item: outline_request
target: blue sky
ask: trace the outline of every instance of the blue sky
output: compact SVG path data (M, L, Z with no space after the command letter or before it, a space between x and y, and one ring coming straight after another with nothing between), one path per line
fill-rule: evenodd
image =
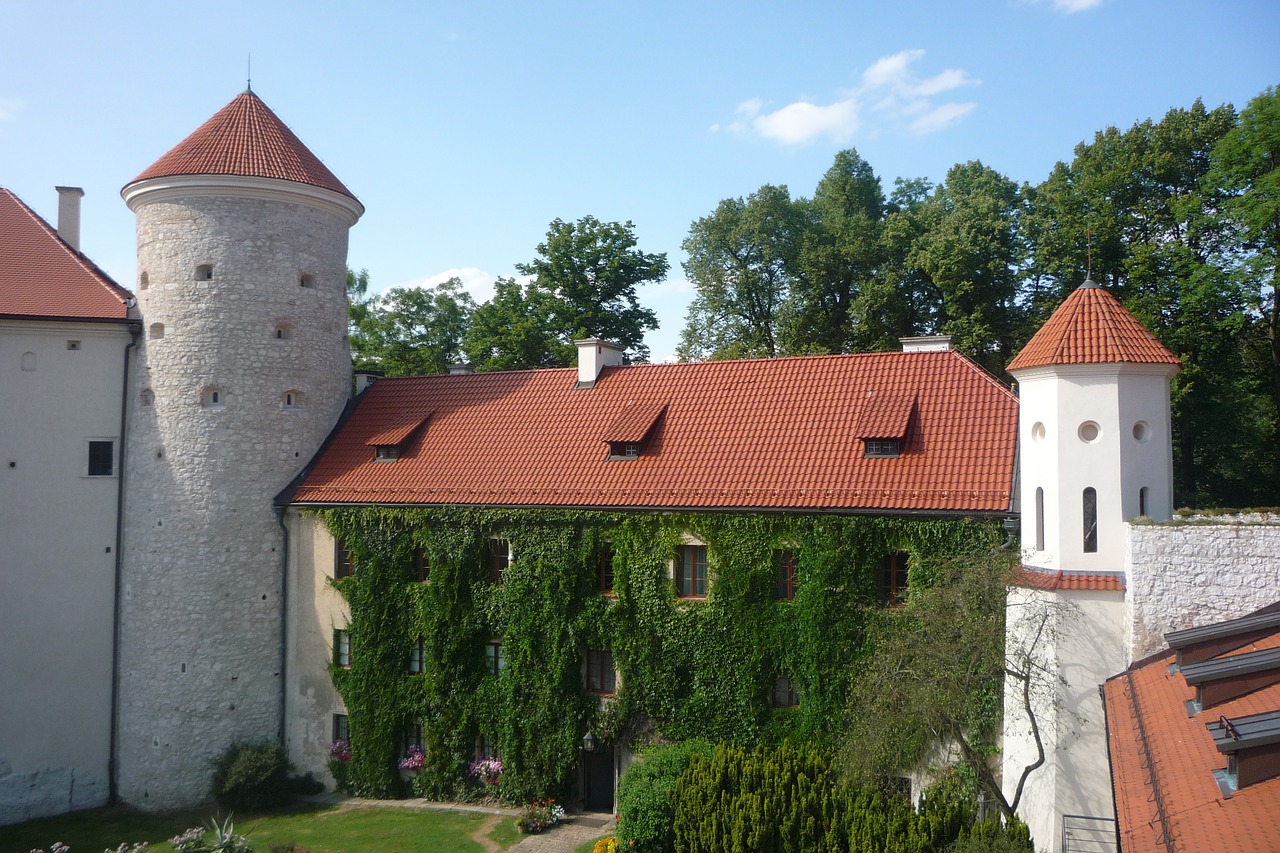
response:
M722 198L748 195L764 183L786 184L794 195L809 195L840 149L855 146L891 191L894 177L941 179L954 163L978 159L1018 181L1038 182L1079 143L1110 124L1123 128L1202 98L1210 106L1244 103L1280 79L1280 4L1274 1L988 0L846 2L464 2L77 2L0 0L0 181L49 219L56 218L55 184L85 187L82 249L120 282L131 286L136 267L132 216L118 196L120 188L244 89L249 55L255 90L366 205L368 213L352 231L350 264L369 269L375 288L430 282L458 273L481 301L494 278L533 258L552 218L632 221L643 250L669 254L670 280L640 293L663 324L649 339L655 360L672 354L692 292L683 275L681 243L693 221L710 213Z

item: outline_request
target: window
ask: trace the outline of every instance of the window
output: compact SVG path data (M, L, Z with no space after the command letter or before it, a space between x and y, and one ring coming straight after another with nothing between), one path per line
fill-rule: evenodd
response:
M773 552L776 571L776 584L775 597L779 600L794 600L796 572L798 564L798 552L791 550L778 550Z
M290 390L285 392L283 403L284 408L293 409L300 408L302 404L303 394L297 390Z
M226 398L226 389L216 386L208 386L202 391L201 398L201 404L207 408L219 409L224 406Z
M335 539L334 562L334 570L333 575L335 579L345 578L351 576L353 572L353 563L351 554L344 542L340 539Z
M82 349L82 345L80 340L66 340L66 349L70 351L78 351Z
M1149 488L1145 486L1139 489L1139 515L1144 517L1149 515L1148 510L1148 504Z
M410 722L405 725L403 737L404 743L404 753L408 754L410 750L415 749L421 751L423 748L423 728L420 723Z
M163 323L153 323L150 327L150 337L153 339L162 339L165 334L165 328Z
M88 440L87 471L87 476L112 476L114 472L114 440Z
M35 371L37 368L37 358L35 353L30 351L22 353L20 364L22 371Z
M614 570L613 566L614 552L610 542L601 542L597 558L597 578L599 591L605 595L614 595Z
M292 325L284 322L275 324L273 332L273 337L277 340L287 340L292 339L294 330Z
M501 761L501 753L498 745L483 735L479 735L476 740L476 761Z
M344 714L334 714L332 719L333 723L332 730L334 742L340 740L349 742L350 738L349 721L348 716Z
M144 271L140 273L139 280L139 289L142 290L148 289L149 285L149 277L148 272Z
M1045 522L1044 491L1043 487L1037 487L1035 495L1035 551L1043 551L1045 548L1045 533L1044 526Z
M898 606L904 603L908 584L908 552L898 552L886 556L879 561L877 568L877 579L880 604L884 606Z
M409 674L422 674L424 671L424 641L420 638L411 646L408 667Z
M415 575L418 581L424 583L429 582L430 578L430 566L429 559L424 549L420 547L416 547L413 551L412 557L414 566Z
M703 545L680 545L676 570L677 594L681 597L704 597L707 593L707 548Z
M315 281L314 276L310 274L301 274L299 281L300 287L309 288L314 287Z
M609 460L633 460L639 458L641 451L641 444L638 442L609 442Z
M1084 490L1082 498L1083 512L1083 552L1088 553L1096 553L1098 549L1097 512L1097 496L1095 488L1089 487Z
M586 656L586 690L593 695L610 696L616 692L616 676L613 659L611 652L606 650L588 650Z
M213 266L209 264L197 265L195 272L195 279L200 281L211 280L213 279Z
M145 407L148 407L154 404L155 396L153 390L149 388L145 388L140 393L140 404Z
M501 674L505 668L505 657L502 651L502 646L500 640L493 640L485 643L486 667L486 674L491 674L497 676Z
M375 461L389 461L398 459L400 456L400 449L398 445L375 445L374 452Z
M488 548L488 563L493 584L501 584L505 573L509 566L511 561L509 540L504 538L489 539Z
M902 440L898 438L889 438L885 439L864 439L864 456L870 458L893 458L901 455Z
M777 676L774 680L771 698L772 707L782 708L799 706L799 699L793 680L786 676Z
M339 667L348 669L351 665L351 652L350 635L348 631L337 628L334 632L334 664Z

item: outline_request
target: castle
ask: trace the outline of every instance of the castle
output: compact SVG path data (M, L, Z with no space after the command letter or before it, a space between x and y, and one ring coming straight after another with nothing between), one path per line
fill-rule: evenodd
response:
M1011 593L1009 631L1016 640L1027 601L1066 601L1041 659L1059 687L1038 710L1048 759L1029 779L1023 810L1040 845L1058 849L1066 815L1114 816L1098 684L1160 646L1164 631L1241 615L1275 600L1280 584L1276 527L1232 524L1197 529L1128 523L1138 517L1167 522L1173 513L1168 382L1179 363L1106 292L1089 282L1073 293L1012 364L1019 399L938 338L904 341L903 352L695 365L625 365L608 341L580 341L578 369L381 380L352 398L345 287L347 234L363 205L251 91L243 93L122 189L137 218L139 273L131 291L116 284L79 251L77 189L61 187L57 231L11 194L0 190L0 384L4 396L0 538L7 592L0 601L0 638L10 655L0 680L0 824L119 800L155 810L205 801L209 761L233 741L281 740L299 769L324 773L328 741L347 734L346 708L330 674L352 613L333 583L351 571L350 557L314 512L323 508L461 506L712 517L720 513L789 519L793 539L826 517L1020 521L1026 584ZM663 582L697 606L735 562L708 533L680 531ZM888 601L907 587L906 554L924 545L903 536L860 556ZM521 555L519 540L485 528L467 532L496 584ZM1008 785L1037 752L1026 720L1008 710L1002 760ZM581 788L611 793L626 750L612 744L607 755L581 757ZM607 650L579 649L590 695L612 695L615 662ZM791 548L783 548L778 599L804 581ZM790 671L770 678L775 707L797 704ZM499 644L478 635L476 654L501 669ZM798 651L790 667L818 666Z

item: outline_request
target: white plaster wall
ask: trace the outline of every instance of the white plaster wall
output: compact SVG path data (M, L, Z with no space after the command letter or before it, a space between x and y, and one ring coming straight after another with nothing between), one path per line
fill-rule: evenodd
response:
M0 677L0 825L100 805L107 801L118 476L87 477L87 438L115 440L118 469L124 358L130 336L124 324L0 320L0 579L0 646L5 652ZM21 370L23 353L34 353L35 370ZM67 340L80 340L80 350L67 350Z
M350 362L346 339L346 256L348 219L328 209L283 200L278 186L275 199L205 194L129 198L137 217L140 271L149 283L137 292L147 334L131 399L121 634L119 793L130 804L154 809L193 805L209 798L209 762L231 743L273 741L282 736L283 534L272 501L321 445L350 395ZM213 385L224 393L221 407L204 405L201 395ZM302 406L287 408L284 394L301 390ZM213 280L196 280L196 267L211 263ZM286 340L274 336L278 322L293 327ZM151 333L156 323L164 324L163 338ZM152 404L142 404L144 390L155 395ZM305 273L313 286L299 286Z
M1028 562L1043 569L1091 572L1116 572L1123 566L1126 543L1124 522L1138 515L1138 491L1141 486L1149 487L1148 516L1167 519L1172 512L1172 471L1167 368L1112 364L1063 366L1019 371L1020 506L1022 517L1022 543ZM1090 486L1097 491L1098 552L1083 552L1083 491ZM1035 550L1035 494L1038 486L1045 490L1045 549ZM1093 443L1081 440L1079 429L1088 420L1100 426L1100 436ZM1134 438L1134 425L1141 420L1147 428L1143 441ZM1037 437L1036 424L1043 425L1044 437Z
M332 740L332 715L347 712L330 677L333 631L349 624L349 612L345 602L329 582L333 579L334 541L322 523L314 516L290 509L285 517L289 529L288 610L288 649L286 687L287 728L286 746L290 760L300 772L314 772L331 790L335 781L327 774L328 748Z
M1030 827L1038 849L1058 850L1061 842L1062 814L1111 817L1114 813L1099 685L1127 665L1124 656L1124 606L1121 592L1081 591L1048 591L1015 589L1010 592L1007 626L1009 648L1025 647L1045 614L1050 619L1036 658L1044 670L1046 692L1039 693L1037 718L1045 746L1045 764L1029 775L1018 811ZM1035 760L1035 750L1017 681L1006 681L1004 739L1003 786L1007 797L1012 797L1023 768Z
M1280 600L1280 514L1224 517L1154 525L1130 525L1127 562L1129 623L1128 652L1133 661L1165 648L1164 633L1238 617Z

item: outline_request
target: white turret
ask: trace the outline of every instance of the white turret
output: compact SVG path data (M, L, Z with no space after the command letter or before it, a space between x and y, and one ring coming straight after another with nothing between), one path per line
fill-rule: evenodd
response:
M121 191L137 218L139 276L137 290L145 330L130 407L120 619L117 744L119 795L127 802L152 809L198 804L208 797L211 759L233 742L275 741L282 725L282 562L285 542L272 502L320 446L350 395L350 359L347 341L346 260L348 230L364 211L359 202L253 92L244 92Z

